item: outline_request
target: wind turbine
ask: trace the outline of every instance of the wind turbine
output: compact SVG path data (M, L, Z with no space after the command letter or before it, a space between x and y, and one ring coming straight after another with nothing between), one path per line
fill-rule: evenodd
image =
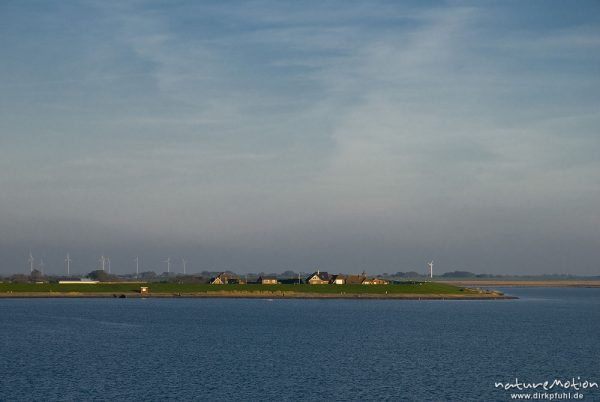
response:
M170 261L170 257L169 257L164 261L162 261L167 263L167 273L170 273L170 266L171 262Z
M137 255L134 260L136 263L136 279L138 278L139 274L139 258Z
M106 258L102 255L99 261L101 262L102 270L105 271L105 266Z
M108 268L108 272L110 275L111 271L110 258L108 257L106 259Z
M430 278L433 278L433 268L434 262L433 260L429 263L428 263L430 274Z
M30 265L30 273L32 273L33 272L34 258L30 250L28 261Z
M67 266L67 276L70 276L70 264L72 260L71 259L69 253L67 253L65 261Z
M186 269L187 259L186 261L183 257L181 260L182 260L183 270L183 274L186 275Z

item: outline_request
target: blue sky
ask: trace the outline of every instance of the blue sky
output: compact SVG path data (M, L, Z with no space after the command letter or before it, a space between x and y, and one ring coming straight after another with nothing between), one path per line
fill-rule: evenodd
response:
M325 269L335 272L366 272L426 271L426 262L433 258L441 272L457 269L493 273L559 273L600 274L600 218L597 206L600 195L600 6L598 2L401 2L332 1L320 2L70 1L66 2L2 1L0 5L0 245L3 273L26 270L29 249L57 273L68 250L82 272L90 272L101 254L111 255L115 271L130 272L134 255L144 255L145 268L162 271L161 259L187 257L189 270L233 269L242 272Z

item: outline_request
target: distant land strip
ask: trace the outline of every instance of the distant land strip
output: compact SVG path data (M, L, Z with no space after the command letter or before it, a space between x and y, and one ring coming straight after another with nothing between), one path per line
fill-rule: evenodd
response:
M217 285L174 283L126 283L68 284L32 284L0 283L0 298L81 298L100 297L105 298L176 297L199 298L251 298L274 299L288 298L292 299L394 299L417 300L462 300L507 299L514 298L497 291L484 289L475 289L434 282L413 282L402 284L376 285L309 285L305 284L291 285L263 285L257 284L235 285Z
M445 280L441 282L451 285L460 286L512 287L575 287L596 288L600 288L600 280L501 280L479 279L465 280Z
M462 295L454 294L401 294L341 293L337 294L325 293L291 292L238 292L216 291L218 292L194 293L153 293L146 295L135 293L117 293L113 294L104 292L28 292L6 293L0 294L0 298L118 298L239 298L262 299L362 299L366 300L383 299L408 300L488 300L517 299L517 297L496 293L466 294Z

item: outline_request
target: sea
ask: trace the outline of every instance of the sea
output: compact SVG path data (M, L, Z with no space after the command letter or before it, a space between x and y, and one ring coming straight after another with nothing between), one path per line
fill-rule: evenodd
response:
M520 298L513 300L454 301L241 299L0 299L0 401L164 401L509 401L520 384L538 384L525 392L564 393L587 401L600 400L600 390L592 385L600 382L600 288L507 288L502 291ZM544 391L542 382L571 381L552 388Z

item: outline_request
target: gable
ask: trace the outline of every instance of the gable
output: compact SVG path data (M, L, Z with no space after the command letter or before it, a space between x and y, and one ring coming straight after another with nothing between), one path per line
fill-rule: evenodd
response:
M329 282L325 279L324 279L318 275L317 276L316 274L310 277L309 277L308 281L311 282Z

